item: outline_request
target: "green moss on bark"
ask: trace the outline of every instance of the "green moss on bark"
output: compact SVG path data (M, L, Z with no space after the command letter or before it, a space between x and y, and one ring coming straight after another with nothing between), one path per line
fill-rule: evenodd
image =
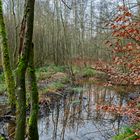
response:
M14 79L11 68L10 63L9 55L8 44L7 38L5 25L4 21L3 12L2 5L2 1L0 0L0 30L1 40L2 38L1 42L2 56L3 64L5 79L6 87L8 92L9 98L9 102L12 108L16 107L15 106L15 84Z
M25 140L25 134L26 130L25 132L26 128L25 126L26 122L26 96L25 81L25 72L26 72L25 70L26 66L22 58L20 58L18 67L16 71L16 83L17 88L16 90L17 100L17 104L16 108L17 106L16 110L17 108L16 117L16 129L15 140Z
M29 73L29 79L31 91L31 108L29 122L29 133L28 140L37 140L39 139L38 132L37 124L38 112L38 91L37 86L35 73L34 62L34 57L33 48L33 44L30 52L29 67L28 71Z
M26 121L26 95L25 80L25 76L26 70L28 66L28 64L30 53L32 41L33 31L34 13L34 8L35 0L25 0L24 19L26 22L26 28L25 33L24 44L22 50L21 56L19 56L19 62L18 64L16 76L17 76L16 83L17 91L16 89L17 97L17 111L16 118L17 120L16 125L17 123L16 127L15 140L25 140L25 135L26 129L25 125ZM21 27L21 31L23 30Z

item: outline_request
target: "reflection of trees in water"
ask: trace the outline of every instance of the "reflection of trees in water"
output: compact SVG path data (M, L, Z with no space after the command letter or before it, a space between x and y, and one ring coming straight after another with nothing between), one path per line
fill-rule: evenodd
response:
M104 104L111 105L116 104L120 106L124 105L123 104L124 97L118 94L114 94L114 92L110 90L103 88L102 90L101 88L96 86L89 85L85 87L89 89L85 92L83 92L70 95L67 95L66 97L59 101L55 103L54 108L51 113L51 115L47 118L51 118L45 121L48 121L47 125L52 124L48 122L52 120L53 127L51 126L47 126L47 128L50 127L54 130L53 131L52 140L59 140L57 139L63 140L69 135L68 132L72 132L76 135L78 135L78 133L79 129L90 123L94 126L95 130L91 131L93 132L88 132L88 130L85 130L85 134L82 135L84 136L91 135L98 132L104 139L108 139L112 134L109 133L112 132L112 129L116 130L117 128L118 132L120 127L121 121L121 116L116 115L118 114L110 113L99 110L96 109L96 105L106 105ZM114 120L111 123L110 120Z
M52 119L54 127L52 128L54 128L53 131L53 135L52 140L55 140L57 137L58 124L59 120L59 116L60 110L59 112L60 108L60 103L58 102L57 101L56 106L53 112L52 113ZM53 113L56 112L56 114Z
M100 135L105 138L103 139L108 139L112 133L119 133L120 129L120 126L123 120L122 121L122 116L118 116L120 115L114 113L114 112L110 113L99 110L96 109L96 105L113 105L113 104L121 107L122 106L127 105L127 100L123 93L123 92L116 94L112 91L106 88L101 88L97 86L89 85L87 85L82 88L87 89L87 90L82 92L69 95L67 95L62 99L60 99L53 101L50 107L50 112L48 108L43 108L43 112L46 112L46 115L42 121L39 126L40 135L44 135L45 132L45 138L50 136L50 140L61 140L68 139L69 133L75 135L73 136L81 137L78 139L85 137L90 137L88 138L94 140L93 136L98 133L98 135ZM8 134L11 138L12 140L12 136L13 132L10 132L16 127L11 123L10 122L7 126ZM88 130L89 125L91 127L92 124L92 130ZM83 134L79 133L82 128L82 130Z

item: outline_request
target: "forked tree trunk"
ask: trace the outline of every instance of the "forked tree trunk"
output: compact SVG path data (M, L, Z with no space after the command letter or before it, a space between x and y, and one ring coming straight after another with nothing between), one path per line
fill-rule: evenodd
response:
M6 86L9 98L9 102L13 111L14 107L15 109L15 84L14 79L11 68L10 63L9 55L8 44L6 30L4 20L3 13L2 4L2 0L0 0L0 36L2 40L1 41L2 58L3 62L2 60L3 63L4 73Z
M34 62L34 48L32 43L32 47L30 53L29 65L28 66L29 78L31 93L30 98L31 96L31 108L30 112L29 125L29 133L28 140L37 140L39 139L38 132L37 122L38 114L38 91L37 86L35 73Z
M26 95L25 80L25 76L26 70L28 66L28 64L30 52L32 45L33 28L34 16L34 8L35 0L25 0L25 5L23 23L21 26L21 32L24 33L25 30L25 35L26 36L22 36L20 41L20 53L18 65L17 70L17 79L16 83L17 91L17 106L16 127L15 140L25 140L25 135L26 129L25 125L26 121ZM23 47L22 45L23 43ZM22 26L23 25L25 26ZM23 28L24 27L26 28Z

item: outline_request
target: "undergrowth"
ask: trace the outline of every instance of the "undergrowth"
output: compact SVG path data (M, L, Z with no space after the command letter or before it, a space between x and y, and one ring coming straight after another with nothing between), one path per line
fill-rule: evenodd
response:
M84 67L81 73L83 77L92 77L96 75L97 74L96 70L95 70L91 68L86 67L85 69Z
M6 140L4 137L0 136L0 140Z
M83 92L84 88L83 90L83 87L78 86L76 87L71 87L72 92L76 93L80 93Z
M133 128L129 128L127 127L123 129L122 133L119 134L113 137L112 140L136 140L140 139L140 137L138 134L137 136L137 132L136 134Z
M65 71L65 67L64 66L60 66L50 65L49 66L43 67L36 69L36 73L37 81L40 80L44 80L51 77L51 75L52 75L58 72L64 72Z
M46 88L44 88L42 92L45 93L53 93L58 92L58 91L63 89L65 85L62 83L58 81L59 82L53 82L49 84Z
M2 74L4 73L0 74L0 95L4 93L6 89L4 81L4 74Z

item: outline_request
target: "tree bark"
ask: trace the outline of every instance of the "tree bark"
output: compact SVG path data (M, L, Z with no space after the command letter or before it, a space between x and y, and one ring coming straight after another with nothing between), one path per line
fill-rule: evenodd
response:
M26 97L25 80L25 75L27 67L28 67L29 55L31 49L33 33L34 15L34 8L35 0L25 0L24 18L23 20L26 28L22 28L23 26L22 27L21 25L21 30L25 30L25 36L23 36L23 43L21 41L20 44L21 44L20 49L21 49L19 59L17 70L16 72L17 76L16 87L17 85L17 112L16 121L17 126L16 127L15 140L25 140L25 135L26 129L25 125L26 121ZM23 48L22 45L22 43L23 44Z
M37 86L35 73L34 62L34 50L33 50L34 48L32 43L32 48L30 52L29 67L28 65L29 74L29 78L31 93L31 108L30 112L29 125L29 133L28 140L37 140L39 139L38 132L37 122L38 114L38 91Z
M15 84L14 79L11 68L10 63L9 52L8 48L8 44L6 30L4 20L3 13L2 4L2 0L0 0L0 35L2 39L2 44L1 42L2 46L1 44L2 54L3 65L4 71L5 81L9 97L9 102L13 111L14 107L15 109Z

